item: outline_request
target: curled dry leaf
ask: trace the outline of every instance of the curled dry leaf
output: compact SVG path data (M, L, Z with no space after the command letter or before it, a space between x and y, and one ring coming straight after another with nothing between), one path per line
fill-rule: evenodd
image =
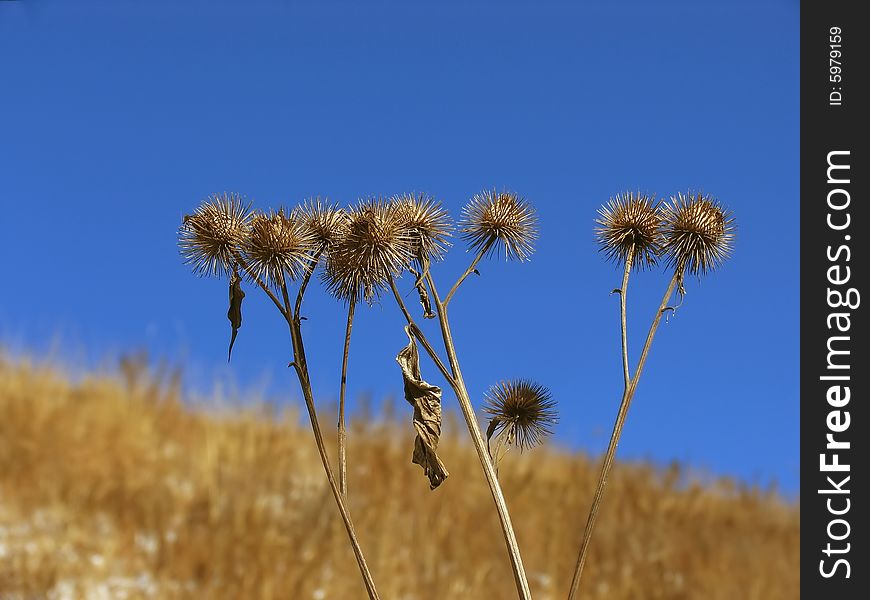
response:
M417 433L412 462L421 466L430 481L430 489L435 489L447 478L449 474L436 452L441 432L441 389L422 380L419 362L419 353L416 341L406 325L405 330L410 343L398 353L396 359L402 369L405 399L414 407L413 425Z
M424 279L428 271L428 261L424 261L423 270L419 273L412 268L408 269L415 277L415 282L414 284L419 296L420 303L424 311L423 318L428 319L434 319L437 315L433 312L430 299L424 281Z
M244 292L241 288L241 279L237 270L234 270L231 276L229 290L229 307L227 316L231 323L232 331L228 354L228 363L230 359L233 346L236 339L238 330L242 324L241 304L245 296Z

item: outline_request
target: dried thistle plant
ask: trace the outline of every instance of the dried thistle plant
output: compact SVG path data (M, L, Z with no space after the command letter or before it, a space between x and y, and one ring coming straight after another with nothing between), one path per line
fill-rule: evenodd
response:
M275 212L255 214L251 220L250 231L242 247L243 254L246 258L252 276L263 280L268 286L278 289L286 281L296 280L309 266L311 253L317 248L318 240L312 230L294 213L287 214L282 208Z
M528 380L521 379L501 382L489 388L484 397L485 401L484 411L491 416L487 432L488 441L493 435L504 435L504 442L521 450L539 445L544 439L553 433L553 427L558 421L555 401L546 387Z
M344 212L319 200L312 201L289 213L282 211L252 214L236 195L213 196L199 207L193 215L186 216L179 232L179 245L185 261L198 274L231 274L229 319L233 329L230 352L241 323L241 302L245 295L240 286L239 269L267 295L289 326L293 354L292 366L299 380L317 446L328 482L343 522L369 598L378 599L379 595L358 539L343 493L334 476L320 427L313 395L302 330L302 301L310 279L324 252L331 251L338 239L347 239ZM291 303L288 286L299 277L295 303ZM375 224L379 226L384 223L376 219Z
M232 274L229 317L233 328L233 340L241 322L240 270L269 297L289 325L293 350L292 366L296 371L324 468L370 598L378 597L347 507L346 429L344 421L347 366L355 305L363 300L370 304L386 289L390 289L406 320L409 343L396 357L402 367L406 397L414 406L415 445L414 460L422 466L434 490L448 475L436 452L440 431L441 389L422 379L417 344L424 348L457 397L495 503L519 596L525 600L531 596L516 538L498 478L463 379L447 313L447 303L482 258L503 253L506 258L525 261L532 255L537 234L537 218L530 204L512 192L486 191L473 197L464 211L461 234L477 255L442 301L429 268L431 262L441 260L449 249L453 226L447 211L434 198L421 194L403 194L388 200L377 198L360 201L354 208L342 209L316 197L290 212L282 210L253 214L234 196L214 197L184 221L179 240L185 260L200 274ZM301 311L303 296L318 264L325 264L320 277L330 293L348 306L340 389L338 478L333 473L318 421L304 346ZM506 440L522 449L536 444L549 433L555 420L554 403L545 387L522 380L504 383L491 397L493 414L489 434L496 430L506 434ZM426 317L438 318L448 367L419 328L402 300L395 281L406 271L411 272ZM288 285L298 282L295 302L291 303Z
M465 271L456 281L446 296L442 299L428 265L430 258L421 251L411 257L421 265L419 274L410 267L416 278L414 283L424 308L424 317L437 317L440 327L444 350L447 356L447 366L441 359L407 308L392 276L388 280L393 295L409 326L409 333L426 351L452 389L459 403L493 498L510 558L518 595L523 600L532 598L513 527L492 457L477 420L461 371L458 357L453 341L453 334L448 315L448 304L471 273L478 273L476 266L485 257L503 253L507 259L527 260L534 251L534 242L537 238L537 217L531 205L514 193L486 191L473 197L464 210L460 230L461 236L477 254ZM520 427L531 422L520 420L504 424L526 444L541 434L542 429ZM550 418L548 399L544 399L542 419ZM541 428L546 426L543 421L537 421ZM429 307L430 298L434 312Z
M202 276L229 276L233 271L239 251L249 232L252 215L250 208L239 195L225 193L220 195L214 194L203 201L193 214L185 216L179 232L179 244L184 263L190 265L196 274Z
M347 302L364 300L370 303L387 286L390 278L400 275L411 260L411 239L401 212L395 204L381 199L372 199L361 202L347 213L347 219L344 230L330 250L324 279L327 289L337 298Z
M520 452L538 445L547 437L553 433L553 426L558 423L556 404L547 388L531 381L521 379L501 382L489 388L484 397L485 403L484 412L490 415L489 423L486 432L487 445L492 459L497 469L502 459L511 447L517 448ZM496 440L495 449L491 446L493 436Z
M627 295L629 275L633 268L642 268L655 265L663 247L662 224L662 217L659 210L660 204L653 197L633 192L627 192L613 197L599 209L599 215L594 232L599 245L599 249L607 259L622 264L624 269L621 287L612 291L620 294L620 306L624 378L626 387L630 378L629 371L626 326L626 317Z
M504 252L505 258L526 261L534 251L534 243L538 236L537 216L528 202L512 192L498 192L493 190L483 192L474 196L464 209L460 229L462 237L468 244L472 251L479 251L483 254Z
M443 259L451 244L449 240L452 234L453 225L448 212L443 208L440 202L423 194L402 194L394 197L392 201L397 208L408 232L410 240L410 253L413 259L421 265L425 261L438 261Z
M306 201L294 211L295 215L311 233L317 245L316 251L328 253L337 243L345 233L348 216L346 212L336 204L332 204L317 197Z
M415 287L426 319L434 319L437 315L433 312L431 301L424 281L430 262L442 260L451 244L448 238L452 236L453 224L448 213L438 201L423 194L401 194L392 199L402 217L411 242L410 252L412 260L408 268L415 277Z
M716 200L702 194L679 194L662 206L661 212L664 225L664 241L662 252L667 258L669 265L677 271L685 270L694 275L705 275L719 266L730 256L734 238L734 218Z
M595 233L600 249L608 259L623 265L627 263L640 268L655 265L663 243L661 230L662 218L659 212L659 203L652 197L633 192L618 194L599 209L599 217L596 221Z
M401 217L396 206L379 199L360 201L357 207L341 212L341 216L321 210L320 227L324 232L323 243L327 251L326 262L321 278L328 292L347 305L347 316L340 384L338 424L339 484L341 493L347 498L347 437L345 416L347 371L351 337L356 305L363 300L371 304L385 287L391 274L398 274L408 260L410 241L403 227Z
M701 276L716 268L730 255L734 236L735 223L733 217L717 201L701 194L679 194L668 203L655 207L651 201L639 196L627 195L618 197L599 210L596 233L603 251L607 256L625 264L622 287L614 291L619 292L624 386L622 398L585 526L568 600L573 600L577 594L596 519L602 500L607 479L632 399L636 390L655 335L664 313L676 310L669 304L676 288L681 299L685 294L683 282L685 272ZM640 257L649 265L655 263L656 255L664 257L673 272L649 330L634 373L630 373L626 328L626 300L628 280L633 258ZM635 244L648 243L640 255Z

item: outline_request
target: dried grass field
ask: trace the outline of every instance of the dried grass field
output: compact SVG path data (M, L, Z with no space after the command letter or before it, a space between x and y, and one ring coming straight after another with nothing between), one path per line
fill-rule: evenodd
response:
M366 595L307 425L293 409L278 415L263 407L227 409L183 403L174 384L136 372L71 378L58 368L0 359L0 595L1 599L80 598L357 599ZM747 489L727 480L694 484L677 465L664 470L643 464L619 463L613 472L583 580L583 597L590 599L791 599L799 597L799 506L774 494ZM395 419L354 419L349 432L349 505L382 599L510 599L516 595L494 507L464 426L448 422L439 452L451 473L449 479L433 493L419 467L410 463L413 444L409 407L397 403ZM508 454L499 468L535 599L565 598L597 474L597 459L547 446L530 452ZM323 425L334 423L331 415L323 414Z

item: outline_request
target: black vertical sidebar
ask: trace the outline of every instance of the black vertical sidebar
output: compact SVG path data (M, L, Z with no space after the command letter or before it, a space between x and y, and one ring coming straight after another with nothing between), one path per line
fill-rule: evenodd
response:
M866 312L870 309L870 290L866 286L870 260L866 250L870 229L867 210L870 173L867 144L870 103L865 87L870 73L870 21L859 16L858 2L806 1L801 4L801 146L800 153L801 317L801 588L804 598L844 599L866 598L870 587L869 533L867 529L868 494L858 491L870 489L870 472L867 467L870 444L868 381L870 374Z

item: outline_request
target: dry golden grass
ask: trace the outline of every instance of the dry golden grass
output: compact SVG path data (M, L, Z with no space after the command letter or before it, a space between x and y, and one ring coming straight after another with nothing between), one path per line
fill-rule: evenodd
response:
M129 372L127 377L94 376L75 383L55 368L0 361L0 598L113 598L352 599L366 596L308 427L293 412L277 418L263 408L231 411L193 409L181 403L175 388ZM591 599L790 599L799 597L799 508L773 495L749 491L724 481L705 486L685 482L678 467L663 471L644 465L622 463L613 471L584 578L583 597ZM438 449L452 476L433 493L419 467L410 463L413 439L408 411L407 424L354 422L349 435L349 505L383 599L511 599L516 592L498 523L476 456L462 427L452 424ZM512 514L535 598L565 598L597 473L597 463L581 456L544 448L523 455L511 454L502 464L500 474Z

